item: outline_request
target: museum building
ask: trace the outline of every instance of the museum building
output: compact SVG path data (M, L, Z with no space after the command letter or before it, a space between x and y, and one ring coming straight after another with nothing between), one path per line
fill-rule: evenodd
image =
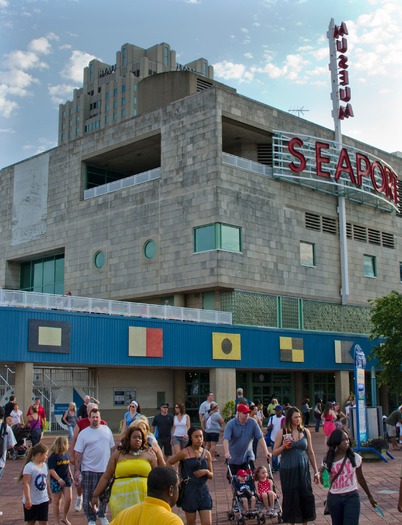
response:
M60 106L58 147L0 170L0 237L0 328L2 335L1 369L3 401L15 389L21 404L28 404L33 392L39 393L53 415L69 401L91 391L102 400L102 416L117 425L126 402L135 397L147 415L154 414L161 401L184 401L191 416L196 417L198 406L212 390L221 407L235 396L235 388L242 385L248 398L267 402L272 395L299 405L304 397L345 400L353 387L353 346L358 343L367 356L376 342L370 341L369 300L400 289L402 277L401 222L398 174L402 173L402 158L344 136L341 143L334 141L334 131L238 94L235 90L213 80L213 70L203 58L185 66L172 65L173 53L165 43L155 47L154 66L142 75L132 46L126 44L116 56L116 66L93 61L85 71L83 90L75 90L73 101ZM120 108L123 84L126 96L137 100L127 113L107 119L106 101L118 94ZM80 133L68 134L67 116L80 108ZM387 392L379 389L378 395L385 410L388 405ZM93 116L95 91L100 97Z

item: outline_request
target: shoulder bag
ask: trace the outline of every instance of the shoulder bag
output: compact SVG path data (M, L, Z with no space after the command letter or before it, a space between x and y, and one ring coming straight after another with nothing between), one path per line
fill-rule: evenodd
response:
M347 458L346 454L339 470L330 483L330 487L328 491L328 495L329 494L331 487L334 482L339 476L345 465ZM325 500L324 503L324 515L328 515L330 514L328 508L327 500Z
M176 507L181 507L183 502L184 496L185 487L189 481L192 479L189 477L181 480L179 488L179 492L178 499L176 503ZM205 456L205 447L199 459L199 466L197 470L201 469L201 465L202 461ZM182 462L180 462L180 471L182 471Z

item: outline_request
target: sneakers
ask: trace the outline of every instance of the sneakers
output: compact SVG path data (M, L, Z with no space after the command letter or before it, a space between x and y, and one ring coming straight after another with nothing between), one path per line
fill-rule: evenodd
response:
M96 521L90 520L87 525L96 525Z
M276 517L277 515L277 511L276 513L275 509L269 509L268 512L268 516L272 517Z
M108 521L107 517L98 517L100 521L101 525L109 525L109 521Z
M82 496L77 496L76 500L75 505L74 507L76 512L80 512L82 509ZM87 524L90 525L94 525L91 523Z

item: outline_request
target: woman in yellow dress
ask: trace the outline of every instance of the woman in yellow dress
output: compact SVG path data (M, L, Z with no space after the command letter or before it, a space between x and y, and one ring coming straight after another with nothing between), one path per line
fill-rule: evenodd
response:
M118 513L118 512L144 500L147 494L147 478L151 470L157 466L157 462L155 454L147 444L145 435L141 428L129 427L125 435L120 444L111 456L106 470L100 479L94 492L91 502L92 506L97 505L98 499L108 484L110 480L114 478L109 505L113 519Z
M146 437L146 441L149 446L154 452L156 456L157 460L157 466L166 466L166 463L164 459L162 451L159 445L155 436L151 433L150 428L149 422L147 417L142 415L130 424L137 429L138 427L142 429Z

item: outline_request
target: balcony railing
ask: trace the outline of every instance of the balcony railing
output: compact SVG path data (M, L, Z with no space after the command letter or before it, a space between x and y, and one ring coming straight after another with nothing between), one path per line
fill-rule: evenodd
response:
M232 325L232 312L197 309L166 305L160 305L140 303L64 295L59 295L25 291L0 289L0 306L7 306L68 311L121 316L166 319L182 321L189 321L201 323L221 324Z
M161 167L158 167L151 170L134 175L111 182L110 183L98 186L85 190L84 191L84 200L87 200L91 198L110 193L126 188L134 186L146 182L160 178Z
M273 170L272 166L267 165L263 164L241 157L226 153L223 153L223 163L239 168L240 168L267 176L273 176Z

